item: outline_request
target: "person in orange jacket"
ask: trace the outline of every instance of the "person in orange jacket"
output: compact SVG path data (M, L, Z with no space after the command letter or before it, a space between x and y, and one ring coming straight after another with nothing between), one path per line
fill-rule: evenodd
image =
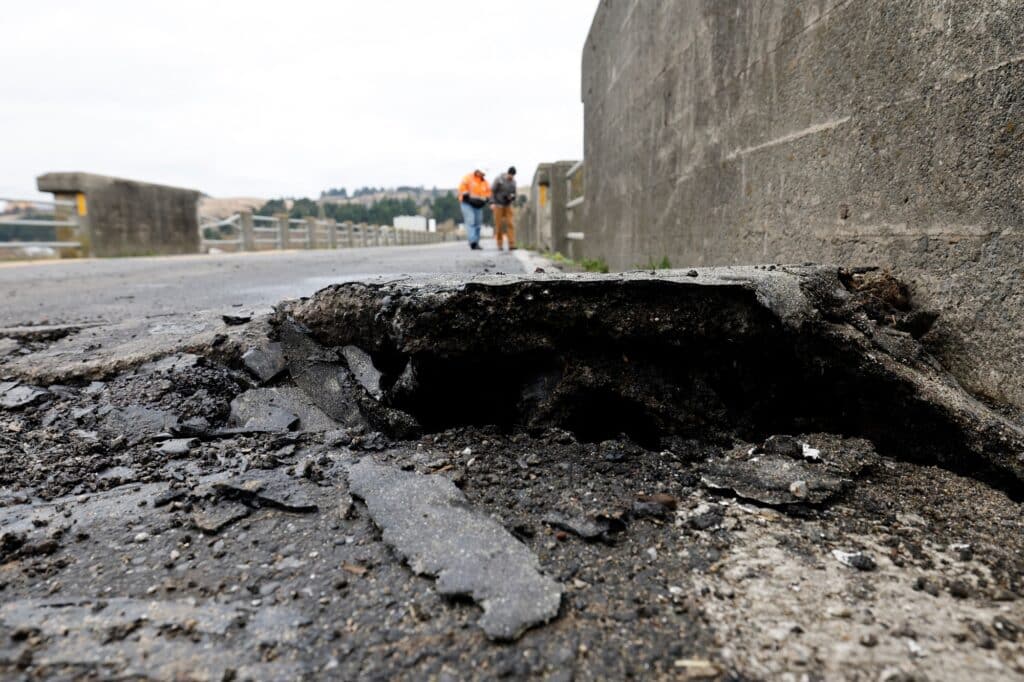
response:
M481 248L479 243L482 224L483 209L487 204L491 196L491 188L485 178L485 172L479 168L464 177L459 185L458 194L470 248L475 250Z

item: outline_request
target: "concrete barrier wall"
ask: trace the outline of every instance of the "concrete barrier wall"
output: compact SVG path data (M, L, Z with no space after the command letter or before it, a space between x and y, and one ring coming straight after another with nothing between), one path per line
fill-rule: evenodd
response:
M569 218L567 214L568 188L566 182L566 173L576 161L564 160L538 164L527 195L527 203L517 212L518 224L517 241L524 245L546 251L555 251L567 255L567 242L565 236L569 228Z
M79 194L84 194L86 213L82 218L85 228L81 237L90 256L105 257L198 253L200 240L198 225L197 206L200 195L198 191L86 173L72 172L68 173L49 173L36 178L39 191L51 192L60 198L73 198Z
M997 0L767 0L695 0L684 2L604 0L597 10L582 59L587 197L584 207L587 257L605 257L614 268L626 268L667 256L675 266L812 261L889 266L912 285L916 300L941 312L942 318L925 340L971 392L1024 407L1024 287L1020 275L1024 239L1024 2Z

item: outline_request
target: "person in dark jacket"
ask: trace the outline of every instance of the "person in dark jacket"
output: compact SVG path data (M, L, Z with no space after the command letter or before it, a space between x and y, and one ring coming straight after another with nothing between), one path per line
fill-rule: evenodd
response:
M503 250L503 242L506 236L510 251L516 249L513 213L517 192L515 179L516 169L513 165L507 172L498 176L494 181L491 188L493 207L495 236L498 250Z

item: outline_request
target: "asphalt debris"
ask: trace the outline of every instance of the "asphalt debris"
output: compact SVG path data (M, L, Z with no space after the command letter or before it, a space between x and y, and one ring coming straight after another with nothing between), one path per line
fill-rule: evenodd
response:
M444 476L427 476L362 461L348 467L350 492L364 501L373 520L382 529L384 541L394 547L416 573L436 576L438 592L453 596L468 595L484 609L479 624L489 638L500 640L515 640L529 627L547 622L557 615L563 590L554 580L541 574L537 557L494 520L469 508L464 495Z

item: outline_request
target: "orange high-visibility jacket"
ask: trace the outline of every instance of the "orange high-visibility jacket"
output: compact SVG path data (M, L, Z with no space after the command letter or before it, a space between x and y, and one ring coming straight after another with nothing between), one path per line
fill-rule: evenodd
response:
M491 197L491 189L489 184L485 178L478 178L474 173L470 173L463 178L459 185L457 198L461 201L463 195L468 192L473 197L484 199Z

